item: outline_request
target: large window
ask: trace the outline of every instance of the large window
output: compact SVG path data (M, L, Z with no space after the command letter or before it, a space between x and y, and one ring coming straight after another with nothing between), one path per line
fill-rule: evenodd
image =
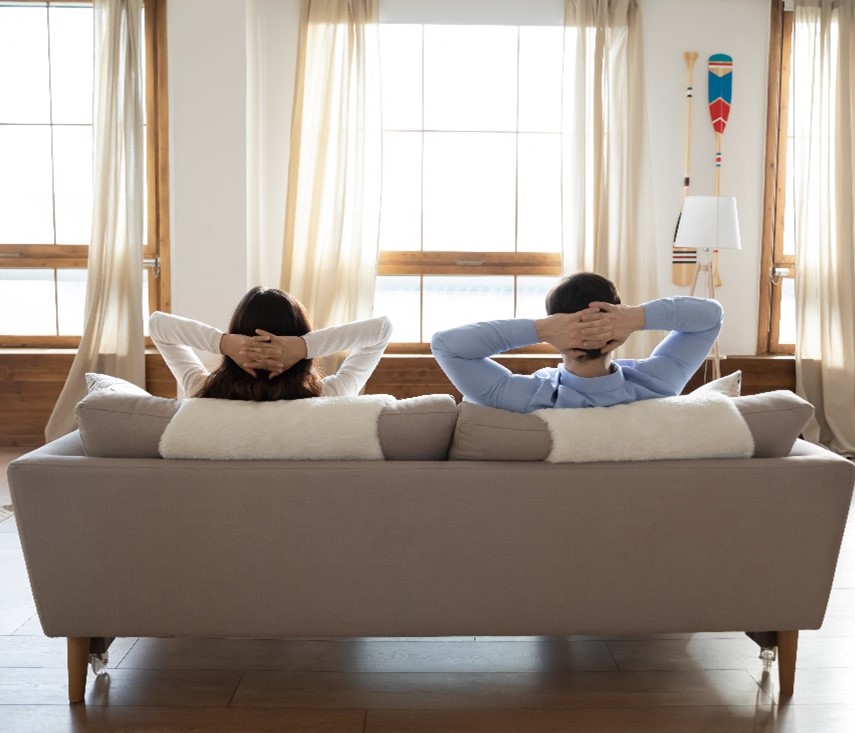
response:
M93 108L93 10L90 2L0 2L0 175L0 346L76 346L82 329L92 209ZM144 257L149 266L142 271L147 310L168 307L168 274L165 268L167 237L165 114L165 5L163 0L147 0L145 30L147 131L147 216Z
M380 255L375 312L392 313L397 341L414 345L423 344L434 331L471 320L520 316L541 317L545 295L560 271L561 217L561 88L563 33L562 27L381 24L380 34L383 95L383 189L380 230Z
M795 276L795 240L794 163L798 146L804 142L795 136L798 105L790 103L797 95L809 90L797 90L798 74L792 72L798 67L798 60L793 57L793 11L784 9L784 3L772 2L772 20L770 41L769 94L767 125L766 175L760 294L760 312L758 342L758 353L786 354L793 353L796 337Z

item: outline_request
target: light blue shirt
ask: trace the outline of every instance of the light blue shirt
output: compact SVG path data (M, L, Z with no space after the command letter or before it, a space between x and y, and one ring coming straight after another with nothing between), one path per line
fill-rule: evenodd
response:
M722 308L717 301L683 296L655 300L643 304L645 319L644 330L670 330L648 359L617 359L611 362L611 373L605 376L585 378L574 375L561 366L541 369L530 375L517 375L488 357L514 349L538 343L534 320L514 319L475 323L433 334L431 346L434 356L451 381L467 400L481 405L524 413L545 408L610 406L644 400L678 395L705 359L717 337L722 323Z

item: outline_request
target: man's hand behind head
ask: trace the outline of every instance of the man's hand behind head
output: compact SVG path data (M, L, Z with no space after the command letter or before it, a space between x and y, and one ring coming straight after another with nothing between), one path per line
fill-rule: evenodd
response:
M600 349L604 354L613 351L623 344L633 332L643 329L645 324L645 315L642 307L600 302L592 302L589 308L599 311L608 324L609 337L605 345Z
M595 306L573 313L557 313L535 321L538 338L542 342L548 343L561 353L573 350L582 350L599 349L606 345L613 336L613 326L610 322L607 314Z

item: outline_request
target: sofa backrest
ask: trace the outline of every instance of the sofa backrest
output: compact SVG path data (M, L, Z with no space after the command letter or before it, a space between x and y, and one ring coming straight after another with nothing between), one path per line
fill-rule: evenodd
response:
M390 460L466 460L544 461L552 449L552 438L546 423L535 414L521 414L465 403L458 407L450 395L428 395L392 401L382 409L378 419L378 435L384 458ZM180 400L152 396L139 388L117 379L90 380L90 393L76 406L81 438L88 456L102 457L158 458L161 436L180 406ZM787 455L813 412L813 406L790 391L780 390L731 399L747 425L754 443L753 457L779 457Z

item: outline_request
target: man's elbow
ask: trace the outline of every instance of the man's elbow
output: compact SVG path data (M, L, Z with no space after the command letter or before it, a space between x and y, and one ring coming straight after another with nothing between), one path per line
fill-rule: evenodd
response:
M714 323L720 328L723 322L724 316L724 311L722 305L716 300L709 300L709 302L714 320Z
M448 354L448 349L444 339L444 332L440 331L441 332L435 332L432 336L430 342L431 351L435 356Z

